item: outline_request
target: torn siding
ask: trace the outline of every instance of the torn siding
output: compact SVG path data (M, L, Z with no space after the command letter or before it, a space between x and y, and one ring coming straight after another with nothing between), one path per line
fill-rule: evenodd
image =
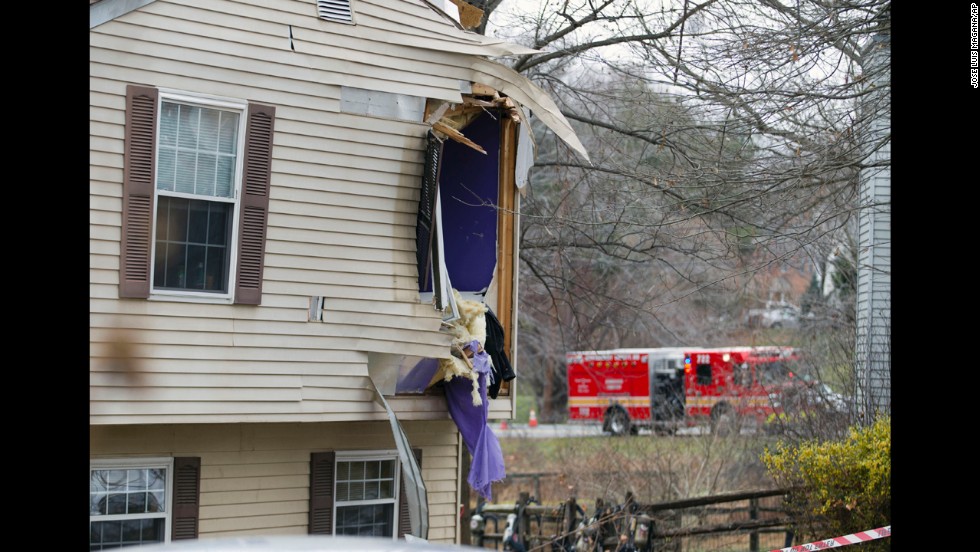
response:
M492 87L503 92L524 106L530 108L539 119L560 138L587 161L590 161L586 150L568 121L548 94L524 76L501 64L481 59L475 59L470 66L473 70L472 80Z
M367 40L412 48L475 56L467 64L472 72L468 80L488 85L504 93L530 109L554 132L574 150L588 160L588 155L568 122L548 95L527 78L499 63L484 58L512 55L540 53L539 50L473 33L459 28L440 14L437 9L418 1L400 1L396 9L387 1L359 0L357 25L343 24L343 35L349 38ZM103 0L90 6L90 27L94 27L152 3L150 0ZM313 27L329 32L340 24L318 19ZM323 57L304 54L310 68L322 68L317 60ZM419 92L410 88L384 91L419 96ZM462 100L454 92L439 98L455 101ZM304 37L299 33L294 41L290 39L290 44L303 44ZM365 82L354 85L369 90L373 88Z

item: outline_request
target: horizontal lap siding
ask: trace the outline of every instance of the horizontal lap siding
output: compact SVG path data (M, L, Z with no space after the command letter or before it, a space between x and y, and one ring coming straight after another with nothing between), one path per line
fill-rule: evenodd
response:
M438 68L432 73L444 76L459 68L460 53L486 55L486 50L479 44L484 37L457 29L442 15L433 10L423 2L412 0L357 0L353 7L355 25L340 23L310 17L316 5L308 0L294 0L290 2L277 2L273 9L266 0L242 0L234 4L241 15L264 21L274 11L283 21L294 26L293 35L301 52L305 43L336 47L339 42L362 55L378 51L378 42L383 44L385 56L378 59L377 64L401 70L400 63L412 63L418 60L420 49L424 50L425 62ZM163 13L167 10L176 10L176 5L197 6L196 0L178 0L156 7L153 13ZM272 35L279 36L273 26Z
M245 6L240 2L214 2L194 2L181 6L168 2L157 2L125 18L135 36L150 43L169 43L166 25L177 25L188 37L188 54L195 56L199 63L220 68L229 67L262 74L292 73L291 65L313 74L316 82L333 85L345 85L389 92L428 96L449 100L459 100L458 79L464 72L450 63L459 63L459 56L433 54L421 60L417 49L389 44L380 49L375 39L385 36L385 32L359 28L353 33L350 26L318 20L310 14L289 14L277 9L289 5L276 3L275 7ZM289 26L293 27L293 50L289 45ZM211 26L214 21L221 27Z
M241 3L218 0L187 2L158 1L90 31L90 294L92 357L91 423L250 420L375 419L384 415L365 389L368 352L441 357L449 344L432 305L419 303L415 264L415 218L426 125L340 113L340 84L445 99L457 97L463 57L456 53L374 42L382 33L386 42L394 39L386 25L350 27L317 20L314 2ZM254 307L118 299L125 93L126 84L141 84L250 100L277 106L262 305ZM324 296L324 323L307 322L309 297ZM379 22L385 7L370 5L364 20ZM447 417L441 402L424 398L423 405L441 407L438 416ZM421 6L409 19L423 21L429 8ZM293 26L295 52L288 48L287 25ZM118 360L119 343L133 359L129 363ZM127 370L135 365L146 372L143 380ZM394 400L397 408L413 411L409 403Z
M891 180L890 167L864 170L861 176L861 199L863 206L860 212L858 263L856 360L859 380L864 392L868 394L875 408L883 412L890 412L891 332ZM871 161L890 160L890 146L886 146L872 154ZM883 132L879 125L878 132Z
M116 458L126 456L192 456L201 458L200 537L288 534L306 534L309 493L309 462L311 452L327 450L393 450L395 446L388 422L358 422L343 424L205 424L92 427L90 431L90 455L94 458ZM443 490L457 475L458 438L452 421L408 422L403 424L412 446L423 449L422 475L428 489L430 541L454 543L458 508L456 490Z

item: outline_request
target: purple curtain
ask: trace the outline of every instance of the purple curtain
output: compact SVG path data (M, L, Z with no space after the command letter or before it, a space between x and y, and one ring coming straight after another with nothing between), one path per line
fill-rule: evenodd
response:
M472 459L468 479L470 486L488 501L492 501L491 483L504 479L505 473L503 457L498 439L487 423L489 405L487 396L488 380L491 376L490 358L486 351L476 352L471 360L474 368L478 375L479 392L483 403L478 406L473 406L473 380L458 375L445 384L445 392L449 413L456 424L469 451ZM477 351L480 343L474 339L464 349Z

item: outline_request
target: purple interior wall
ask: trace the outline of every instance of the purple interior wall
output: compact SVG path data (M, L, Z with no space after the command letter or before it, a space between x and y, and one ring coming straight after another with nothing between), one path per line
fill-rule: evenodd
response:
M462 130L464 135L487 151L485 155L465 145L449 140L444 143L440 181L445 258L451 282L458 291L477 292L486 289L491 281L496 262L497 226L497 210L500 131L499 121L487 114L483 115Z

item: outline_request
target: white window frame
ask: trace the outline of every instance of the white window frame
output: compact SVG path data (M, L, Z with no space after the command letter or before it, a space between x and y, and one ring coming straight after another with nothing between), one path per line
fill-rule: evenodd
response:
M239 226L248 111L248 101L203 94L198 94L162 88L159 91L157 114L153 176L154 196L150 242L150 299L161 299L181 301L230 304L234 301L238 260ZM177 192L162 191L157 188L157 173L159 161L161 122L164 102L168 102L238 112L240 116L239 121L237 150L233 181L233 192L231 198L210 198L202 195ZM156 269L156 238L159 198L165 196L232 204L231 225L228 246L227 289L226 293L202 292L187 290L157 289L154 281Z
M333 502L333 534L338 536L337 529L340 524L338 513L339 508L347 506L358 506L391 503L393 507L392 534L390 538L395 541L398 537L400 508L401 476L401 466L397 450L376 450L372 451L337 451L334 460L334 486L332 490ZM352 501L342 501L337 498L337 488L339 471L338 466L340 462L361 461L378 461L381 460L390 460L394 461L393 499L379 499Z
M162 468L166 470L164 514L129 514L95 515L90 514L90 523L97 521L110 521L130 519L161 518L165 519L164 528L164 543L171 542L173 499L173 479L174 469L172 457L141 457L136 458L99 459L90 460L90 483L92 471L100 470L144 468Z

